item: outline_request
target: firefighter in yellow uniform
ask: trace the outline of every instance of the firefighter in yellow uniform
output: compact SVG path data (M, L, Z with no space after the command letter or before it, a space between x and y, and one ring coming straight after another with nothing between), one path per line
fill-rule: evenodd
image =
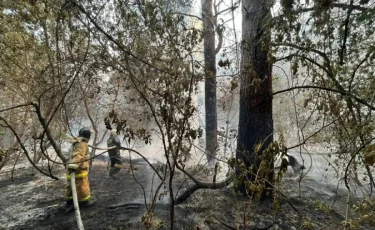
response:
M75 179L78 199L80 206L89 206L95 203L91 198L90 188L88 176L89 170L89 160L90 156L89 151L88 144L91 134L90 128L82 128L79 132L79 136L73 144L73 149L71 158L69 163L67 166L67 173L66 177L68 182L65 191L65 198L67 202L67 207L69 211L73 206L73 199L70 181L71 178L70 174L73 170L75 173Z

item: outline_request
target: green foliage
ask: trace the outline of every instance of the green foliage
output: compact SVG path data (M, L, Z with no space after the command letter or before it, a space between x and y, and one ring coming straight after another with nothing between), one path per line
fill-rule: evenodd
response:
M323 141L336 147L340 157L336 165L344 170L353 154L357 156L354 160L356 167L349 172L356 174L356 170L364 165L363 160L369 164L373 162L372 155L367 146L374 144L371 140L375 139L373 110L370 106L375 96L375 78L373 67L375 63L374 30L373 24L375 13L373 6L367 5L369 1L353 1L354 6L364 5L364 7L349 7L349 2L340 4L335 1L327 0L314 0L307 6L295 1L292 8L283 1L284 8L289 8L282 15L278 16L272 25L275 33L274 37L273 56L282 56L282 58L274 57L274 60L285 60L291 63L292 77L300 80L305 85L314 86L321 89L300 90L303 102L303 108L296 111L300 114L312 113L310 116L300 116L300 123L304 124L304 133L308 132L313 133L321 126L327 126L314 137L317 142ZM296 86L303 85L298 82Z
M237 178L236 183L244 183L248 194L258 200L262 199L266 196L270 196L269 183L270 183L275 187L279 186L282 178L283 172L281 169L274 178L274 166L273 164L276 156L281 153L281 155L286 154L286 149L283 143L275 141L269 144L267 148L263 150L262 154L260 156L260 160L259 167L256 167L254 163L248 169L243 162L239 161L235 162L234 158L228 160L228 164L232 167L237 163L237 168L240 172ZM280 210L280 198L276 191L273 194L273 206L276 213ZM261 147L262 143L258 143L258 149L262 148ZM253 177L250 181L249 175ZM269 178L273 178L272 182Z
M375 199L371 198L367 198L353 206L353 208L357 215L357 217L346 221L344 224L348 229L358 229L362 226L375 226Z
M327 213L331 212L331 207L327 205L319 200L316 200L315 203L316 209L322 212Z
M304 219L302 226L302 228L300 229L309 230L315 229L315 225L314 224L310 218L305 218L307 219Z

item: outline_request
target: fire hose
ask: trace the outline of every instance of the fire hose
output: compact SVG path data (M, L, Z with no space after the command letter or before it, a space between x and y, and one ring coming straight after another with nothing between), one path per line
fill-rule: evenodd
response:
M75 173L74 171L70 173L71 179L71 187L73 199L74 208L75 212L75 215L78 227L79 230L84 230L84 228L80 213L79 205L78 201L77 192L75 181Z

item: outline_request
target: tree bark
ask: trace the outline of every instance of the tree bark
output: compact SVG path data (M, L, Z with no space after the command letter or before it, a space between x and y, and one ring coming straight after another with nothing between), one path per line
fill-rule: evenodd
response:
M201 0L202 8L202 19L204 35L204 54L205 76L205 115L206 131L205 135L206 143L206 149L207 159L210 165L214 166L217 144L217 122L216 99L216 68L215 35L213 9L213 0Z
M236 158L243 161L248 170L250 166L254 166L253 172L248 172L246 180L255 181L255 175L259 167L261 161L260 157L263 151L273 140L272 100L272 65L268 62L267 58L270 36L270 34L264 22L270 15L269 7L267 1L249 0L243 0L242 18L243 22L242 29L242 49L241 72L240 105L240 112L237 145ZM247 194L244 181L237 187L242 194ZM261 143L263 143L259 151L254 151L256 146ZM272 182L273 174L267 175L269 182ZM240 171L238 167L235 172L239 175ZM269 190L272 187L268 186Z

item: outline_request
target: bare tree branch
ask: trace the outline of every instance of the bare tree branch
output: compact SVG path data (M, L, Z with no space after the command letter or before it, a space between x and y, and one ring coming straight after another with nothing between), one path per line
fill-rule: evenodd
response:
M215 17L216 17L228 11L233 11L237 9L239 7L237 6L234 6L227 8L218 12L215 12L214 18Z
M289 150L303 145L306 144L307 141L311 138L316 135L324 129L328 127L337 121L338 119L335 120L323 126L318 130L316 131L306 138L304 138L304 140L300 143L290 147L287 147L287 150Z
M0 113L3 112L11 110L18 108L32 105L32 103L30 102L27 103L18 105L4 109L0 110Z
M344 23L344 34L342 46L340 52L340 65L343 65L344 63L344 56L346 49L346 44L347 38L349 34L349 26L350 16L353 9L352 5L353 7L354 0L351 0L350 3L350 7L349 7L347 12L347 16Z
M275 63L280 61L287 60L293 57L298 57L308 61L317 66L327 73L328 75L331 74L330 70L329 70L321 64L311 58L304 55L299 54L295 53L293 54L291 54L287 56L279 58L275 60Z
M329 6L331 6L331 8L336 8L347 9L356 10L362 12L372 9L373 8L364 7L359 5L355 5L339 3L333 3ZM293 10L291 10L290 13L294 14L305 13L317 10L319 8L316 6L312 7L304 8L300 8ZM274 18L275 19L285 16L286 15L280 15Z
M1 119L5 124L12 132L16 138L22 149L24 154L28 160L32 165L35 168L40 172L45 175L53 179L57 180L59 179L51 174L48 174L43 171L36 165L34 163L30 157L29 153L26 148L22 142L22 141L16 132L10 124L2 117L0 117L0 121Z
M368 107L369 109L374 110L375 110L375 107L362 99L348 92L340 90L330 88L319 86L305 85L307 86L297 86L282 90L273 93L274 96L275 95L286 92L291 91L297 89L319 89L332 92L338 93L344 96L346 96L353 99L359 103L364 105Z
M195 15L189 14L178 12L171 12L171 14L181 15L194 18L200 20L202 20L200 17Z
M371 139L358 148L356 152L353 154L352 154L351 158L346 166L344 177L345 181L345 185L348 190L350 191L350 187L349 187L347 178L348 174L349 167L351 164L351 163L355 158L361 151L363 149L375 139L375 138L373 138Z
M317 54L323 58L328 69L331 74L332 72L330 64L330 60L327 54L322 51L309 47L305 47L293 44L287 43L271 43L272 46L284 46L293 48L306 52L312 52L316 54Z
M32 103L35 109L35 111L42 126L44 131L42 135L46 134L57 155L61 158L63 162L67 162L68 160L62 153L59 145L56 141L52 135L50 130L44 117L42 116L40 108L38 104L36 103ZM44 156L48 157L44 152L43 148L42 147L42 152ZM43 138L41 138L41 147L43 144Z
M355 75L358 70L362 65L362 64L366 62L370 56L375 50L374 46L373 48L372 46L371 48L365 56L357 65L354 69L351 75L351 77L349 85L349 92L351 92L351 89L353 81L355 77Z
M194 185L186 189L175 201L175 205L176 205L180 204L192 195L193 193L199 189L218 189L223 188L229 185L232 180L234 175L229 176L225 181L218 183L206 183L198 181L197 179L177 164L176 163L176 168L183 172L186 175L195 183Z

